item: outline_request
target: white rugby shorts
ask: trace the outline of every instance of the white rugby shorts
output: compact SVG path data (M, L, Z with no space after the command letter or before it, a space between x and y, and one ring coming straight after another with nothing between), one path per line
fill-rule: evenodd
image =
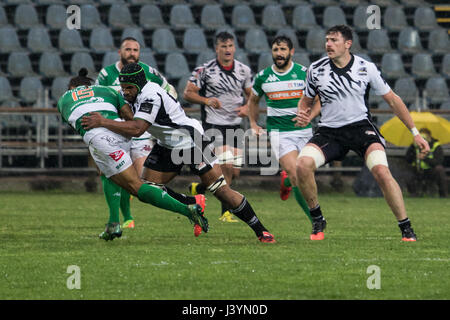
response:
M270 138L271 148L274 153L277 160L278 160L288 153L294 151L300 153L301 149L305 146L311 137L313 136L311 127L307 129L291 131L285 131L281 132L277 131L270 131Z

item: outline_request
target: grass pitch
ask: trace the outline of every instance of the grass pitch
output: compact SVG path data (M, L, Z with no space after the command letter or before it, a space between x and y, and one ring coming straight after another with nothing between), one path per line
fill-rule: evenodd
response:
M102 194L48 192L44 193L0 193L0 299L150 299L154 300L195 299L207 300L214 299L282 300L295 299L450 299L450 245L448 228L450 217L450 200L434 198L405 198L408 213L419 239L417 243L403 243L395 219L382 198L359 198L353 195L320 195L320 203L328 223L324 241L313 242L309 240L311 225L292 197L283 203L276 192L243 191L263 223L276 236L277 244L259 244L252 230L241 221L237 223L219 222L220 204L212 195L208 195L206 214L210 222L210 232L197 238L193 236L192 226L185 217L147 205L133 198L132 211L136 221L136 230L124 230L122 238L107 242L97 238L107 220L107 207ZM70 265L79 266L81 289L68 289L67 282L73 274L67 272ZM367 270L371 266L379 267L380 289L369 289L367 284L373 274Z

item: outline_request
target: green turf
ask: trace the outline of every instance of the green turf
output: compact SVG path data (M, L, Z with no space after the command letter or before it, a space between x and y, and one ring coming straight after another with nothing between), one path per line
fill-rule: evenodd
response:
M223 223L218 220L220 203L210 195L207 204L207 215L210 221L210 232L197 238L193 236L192 226L185 217L140 203L136 198L132 202L132 212L136 220L136 230L124 230L122 238L107 242L97 238L107 220L107 208L102 194L71 194L51 192L47 193L0 193L0 299L284 299L450 299L450 268L448 223L450 218L450 200L434 198L406 198L406 206L419 240L415 243L403 243L395 220L382 198L359 198L352 195L321 195L320 199L324 214L328 221L325 240L317 242L308 240L311 226L293 198L283 202L279 200L277 192L244 192L263 223L276 236L277 244L263 244L258 242L252 230L243 223ZM66 272L68 265L77 265L81 271L81 289L68 290L66 283L71 274ZM381 289L368 289L366 283L369 276L366 269L372 265L379 266L381 273Z

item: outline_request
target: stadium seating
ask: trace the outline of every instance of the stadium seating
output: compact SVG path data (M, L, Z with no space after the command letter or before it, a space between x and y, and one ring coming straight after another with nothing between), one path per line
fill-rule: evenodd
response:
M367 13L366 13L368 6L366 5L359 5L354 9L353 14L353 27L355 31L367 31Z
M218 5L208 4L203 7L201 11L201 15L200 19L201 25L205 30L217 30L215 29L226 27L226 23L225 20L224 15L220 6Z
M294 48L296 52L304 51L304 49L299 45L298 38L294 30L290 28L280 28L275 35L276 36L284 35L291 39Z
M64 53L70 53L84 51L88 51L86 47L84 45L80 34L78 30L72 29L68 29L64 28L59 32L58 45L59 49Z
M198 54L195 65L198 66L203 64L215 58L216 56L215 52L212 50L208 48L209 49L204 50ZM236 55L235 53L235 59L239 60Z
M431 30L428 37L428 49L434 54L444 54L449 52L450 44L449 36L447 30L442 28L437 28L432 30Z
M254 28L246 31L245 36L245 42L244 46L248 53L257 54L258 54L269 51L270 50L267 37L265 33L262 29L258 28Z
M81 29L84 30L91 30L99 27L103 27L104 26L101 21L99 12L95 6L91 4L84 4L80 6L81 10Z
M136 39L137 40L139 44L141 49L146 47L146 45L143 33L141 29L142 28L134 27L126 27L122 32L120 39L121 41L127 37L131 37Z
M188 28L190 29L186 29L183 38L183 47L186 53L194 54L198 54L208 49L207 41L204 33L203 29L199 28Z
M147 29L154 29L158 28L167 27L167 25L164 21L162 17L162 14L160 9L157 5L153 4L146 4L141 7L141 8L139 12L139 24L142 28Z
M367 47L368 51L369 51L376 54L382 54L392 52L392 49L390 41L386 30L384 29L373 29L375 30L371 30L368 34L367 43Z
M145 49L141 49L140 56L140 61L157 69L157 63L152 51L148 48L143 48ZM117 58L116 59L117 61Z
M256 69L260 70L264 69L272 65L273 63L272 55L271 52L263 52L265 53L261 53L258 58L258 68Z
M13 77L24 77L32 75L35 76L35 72L33 70L31 61L28 52L14 52L9 55L7 63L7 73Z
M195 23L193 15L191 10L189 6L185 4L175 4L171 9L169 23L170 21L170 26L175 29L183 29L195 27L199 26Z
M445 78L450 79L450 53L448 53L443 57L441 69L441 73Z
M418 89L413 78L409 77L405 77L407 78L400 78L396 80L394 87L394 92L401 97L403 101L407 104L411 104L414 103L418 94Z
M386 79L396 79L407 76L402 59L401 54L397 53L385 53L382 58L381 65L381 71L383 75Z
M293 56L293 61L302 65L306 67L309 67L311 63L309 56L307 52L295 52Z
M8 24L8 20L5 9L1 6L0 7L0 27L4 26Z
M178 52L173 52L166 55L165 62L165 75L169 81L175 80L175 81L182 77L190 72L187 61L183 54Z
M51 87L51 92L50 96L54 101L58 101L62 94L68 90L68 86L70 79L70 77L57 77L53 79Z
M48 78L52 78L62 76L68 76L64 68L63 62L60 56L57 52L43 52L39 60L39 73L43 76Z
M67 17L66 8L61 4L53 4L49 6L48 5L46 12L45 18L45 22L48 28L52 30L58 30L64 28L66 25L66 21Z
M436 75L436 71L433 63L431 55L426 53L418 53L413 56L412 63L411 72L413 76L417 79L426 79L428 78Z
M383 16L383 22L385 27L390 31L400 31L408 27L408 25L405 13L402 7L398 6L393 6L395 7L387 7L385 12Z
M21 4L19 5L18 5L15 11L14 20L14 24L20 29L29 29L35 27L39 25L39 21L37 12L35 8L32 4Z
M250 62L248 58L248 56L245 51L241 50L236 50L235 57L235 59L243 63L248 66L250 66Z
M39 77L30 76L26 76L21 80L20 84L19 93L19 97L23 103L30 105L37 103L39 99L43 99L44 92L44 88Z
M254 14L251 8L246 4L240 4L235 6L234 6L232 10L231 23L232 27L236 29L237 30L245 30L251 28L257 27Z
M101 28L95 28L91 33L89 41L90 47L91 50L96 53L104 53L115 49L114 41L111 32L109 28L103 27L99 27Z
M323 16L323 26L327 29L328 29L333 26L338 25L346 25L347 23L344 11L338 6L327 6L324 11Z
M9 81L7 77L4 76L0 76L0 103L2 104L7 101L14 98L13 92Z
M164 54L176 51L180 51L179 50L176 44L175 38L172 32L169 28L158 28L153 32L152 43L152 47L155 52Z
M274 31L287 26L286 18L280 5L268 5L264 7L262 14L262 26L267 30L269 30Z
M95 74L97 74L99 70L96 70L93 58L92 57L89 53L85 52L77 52L72 55L72 57L70 63L70 68L71 74L76 75L78 74L79 70L83 67L87 69L89 73L88 72L89 77L94 78L95 78Z
M310 29L319 27L316 21L316 19L313 11L311 7L312 6L298 5L300 6L296 6L292 14L292 24L295 29L300 30L308 30Z
M324 43L325 36L325 31L320 27L316 27L318 28L309 29L307 33L306 42L306 49L312 54L323 54L324 52L325 41Z
M111 28L122 29L129 27L135 26L135 24L132 18L131 13L127 5L125 4L113 4L110 8L108 15L108 23Z
M437 77L432 77L427 79L425 86L426 94L428 100L430 104L435 105L439 105L446 101L450 98L449 91L449 87L448 87L444 78L439 76L435 76Z
M439 27L437 25L435 13L433 9L429 7L419 7L415 9L414 16L414 25L418 30L423 31L430 31Z
M110 65L117 62L118 60L118 55L117 51L111 51L105 53L102 59L102 68Z
M50 36L45 26L38 26L31 29L29 29L27 39L27 48L33 52L40 53L49 51L53 51L54 49L51 42Z
M17 34L15 28L9 25L7 25L3 27L0 27L0 53L9 53L18 51L22 50L22 48Z
M420 36L417 30L411 27L409 27L400 31L399 37L398 40L398 49L403 53L408 54L412 54L417 53L423 51L423 48L420 40Z

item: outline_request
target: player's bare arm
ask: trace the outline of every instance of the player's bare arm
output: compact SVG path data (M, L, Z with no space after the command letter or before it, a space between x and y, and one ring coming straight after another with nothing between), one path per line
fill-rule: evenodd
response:
M421 153L425 154L429 152L430 148L428 143L418 132L416 128L415 130L415 125L413 120L406 106L400 97L391 90L391 91L386 94L382 96L386 102L392 109L394 113L405 125L408 129L413 131L414 138L414 142L420 147Z
M128 121L117 121L110 119L104 118L100 113L96 112L91 112L88 116L84 116L81 122L85 130L86 129L91 129L95 128L102 127L106 128L114 132L127 137L138 137L142 135L148 128L151 125L146 121L139 119Z
M320 112L320 107L318 111L316 106L316 108L315 109L314 98L310 98L305 95L303 95L303 96L299 101L297 108L297 116L292 119L292 120L296 122L295 126L302 127L304 127L308 125L311 120L311 116L313 113L313 109L314 107L314 112Z
M132 111L130 106L128 104L124 104L120 109L119 114L122 119L127 120L133 120L134 115Z
M259 115L259 105L260 97L251 92L248 102L248 106L249 110L248 114L250 125L252 129L254 134L258 135L262 135L263 130L257 123L257 122Z
M200 89L191 82L187 80L187 84L186 86L183 94L183 98L187 101L191 103L204 105L209 106L213 108L221 108L221 102L216 98L212 97L208 98L204 97L199 94Z
M251 87L244 89L245 101L245 103L241 106L235 109L237 110L239 118L240 117L248 117L249 112L248 103L249 98L251 94Z

